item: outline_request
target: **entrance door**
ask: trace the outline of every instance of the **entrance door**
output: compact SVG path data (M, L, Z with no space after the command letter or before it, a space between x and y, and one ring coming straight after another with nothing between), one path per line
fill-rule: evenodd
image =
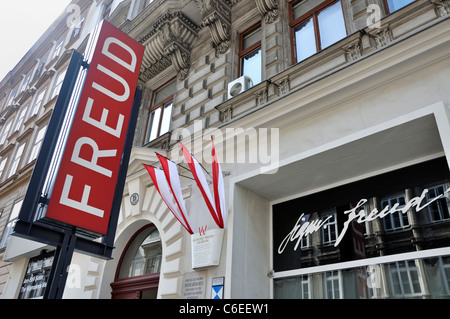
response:
M116 280L111 284L112 292L112 299L156 299L158 290L162 252L162 248L159 233L157 229L154 225L147 225L139 230L130 240L125 249L120 260L118 269L116 273Z

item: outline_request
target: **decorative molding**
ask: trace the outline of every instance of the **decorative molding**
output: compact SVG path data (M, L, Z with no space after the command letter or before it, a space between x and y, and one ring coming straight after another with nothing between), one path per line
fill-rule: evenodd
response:
M268 88L267 86L263 87L263 88L256 92L256 106L258 106L264 104L268 101Z
M231 41L231 6L238 1L216 0L195 0L202 16L202 22L201 27L208 27L213 42L213 46L218 53L224 54L229 48Z
M341 48L345 51L345 57L347 62L350 62L355 60L362 56L362 38L358 38L349 44Z
M434 4L436 13L438 17L442 17L450 13L450 0L432 0L430 1Z
M289 76L286 77L279 80L271 82L274 84L276 90L276 94L279 96L283 95L289 92L290 90L290 85Z
M218 108L218 109L220 113L220 121L223 123L225 123L231 120L232 118L233 109L231 104L226 105L226 106Z
M164 14L150 29L150 31L138 41L146 47L141 69L141 81L145 82L158 74L167 68L172 64L181 80L185 79L189 71L190 65L190 56L193 43L197 36L198 31L198 27L192 22L182 13L178 11L177 12Z
M267 23L271 23L275 21L278 17L279 13L278 10L279 4L279 0L255 0L256 5L261 14L265 17L265 22Z
M373 30L368 32L369 34L373 39L375 43L375 47L378 48L382 47L390 43L393 39L392 31L389 26L390 25L385 25L380 28L376 28Z

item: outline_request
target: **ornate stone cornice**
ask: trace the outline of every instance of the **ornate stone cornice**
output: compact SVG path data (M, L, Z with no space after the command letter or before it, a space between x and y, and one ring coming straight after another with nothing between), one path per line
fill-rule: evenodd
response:
M145 82L170 66L173 65L180 78L185 79L189 71L190 65L190 55L192 45L197 36L198 31L198 27L192 22L181 12L174 12L165 14L151 26L150 31L138 41L145 46L144 56L141 71L141 80Z
M195 0L202 16L202 27L208 27L213 41L213 45L219 53L224 53L229 49L231 38L231 6L238 1L231 2L226 0Z
M273 22L277 19L278 15L279 0L255 0L256 5L261 14L265 17L265 21L268 23L272 23Z

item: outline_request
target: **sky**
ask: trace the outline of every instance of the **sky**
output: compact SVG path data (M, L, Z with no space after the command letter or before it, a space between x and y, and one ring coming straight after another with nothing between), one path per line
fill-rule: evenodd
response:
M18 1L10 0L0 0L0 41L1 45L0 54L0 81L6 76L9 71L13 69L16 65L58 16L64 12L71 0L22 0Z

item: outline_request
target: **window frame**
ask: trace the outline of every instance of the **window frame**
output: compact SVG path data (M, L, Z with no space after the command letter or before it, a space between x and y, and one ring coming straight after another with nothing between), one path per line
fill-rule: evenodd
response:
M7 178L7 179L11 177L16 173L19 168L22 157L24 153L27 142L23 142L23 143L19 145L16 151L10 166L9 171Z
M12 233L20 212L20 210L23 204L23 197L22 199L15 201L11 208L7 223L6 223L4 228L2 231L2 235L0 239L0 250L4 248L8 245L11 234ZM20 203L19 207L15 211L14 208Z
M243 49L244 38L251 33L255 31L259 28L262 32L261 20L257 22L250 27L240 33L239 40L239 45L238 58L239 56L238 72L239 76L243 76L243 70L244 58L254 53L259 50L261 50L261 56L262 54L262 43L261 39L247 48ZM262 80L262 61L261 62L260 69L261 77L261 81L257 82L252 79L253 85L259 84ZM261 58L262 59L262 55Z
M310 19L312 19L313 23L315 40L316 48L316 54L322 50L321 46L319 25L318 18L319 13L331 6L340 1L346 34L348 37L348 31L347 22L345 18L344 9L342 2L342 0L326 0L300 16L294 20L294 6L303 0L298 0L296 1L292 1L289 5L289 25L290 29L291 49L292 64L294 65L305 60L297 61L297 54L296 49L295 30L296 28Z
M164 110L166 106L170 103L172 103L172 109L171 113L172 115L174 97L176 93L176 90L170 95L156 104L154 103L157 93L174 82L177 78L173 78L152 92L152 97L147 118L146 129L144 139L144 145L151 142L156 140L161 136L167 133L167 132L161 134L161 129L164 116ZM158 109L162 109L161 110L156 137L150 140L151 130L149 133L149 128L150 120L152 113ZM170 128L170 122L168 127ZM170 131L169 128L168 132Z
M407 213L404 214L398 210L393 213L388 215L383 218L383 226L385 231L390 232L400 231L406 229L408 229L411 225L409 218ZM400 209L404 207L407 201L405 192L400 192L391 194L384 196L380 198L380 206L382 210L386 207L383 202L387 201L390 209L392 208L391 201L395 199L397 204L399 203L398 199L402 197L405 204L399 204L396 209ZM395 217L398 217L399 222L401 226L395 226ZM387 221L391 224L389 228ZM407 224L404 223L406 218Z
M383 5L384 3L386 15L389 15L402 9L407 6L416 1L417 0L411 0L411 2L396 10L392 11L391 12L391 8L390 8L388 0L383 0Z
M51 100L57 96L58 96L62 87L67 71L67 69L65 69L58 73L58 74L56 77L50 100Z

